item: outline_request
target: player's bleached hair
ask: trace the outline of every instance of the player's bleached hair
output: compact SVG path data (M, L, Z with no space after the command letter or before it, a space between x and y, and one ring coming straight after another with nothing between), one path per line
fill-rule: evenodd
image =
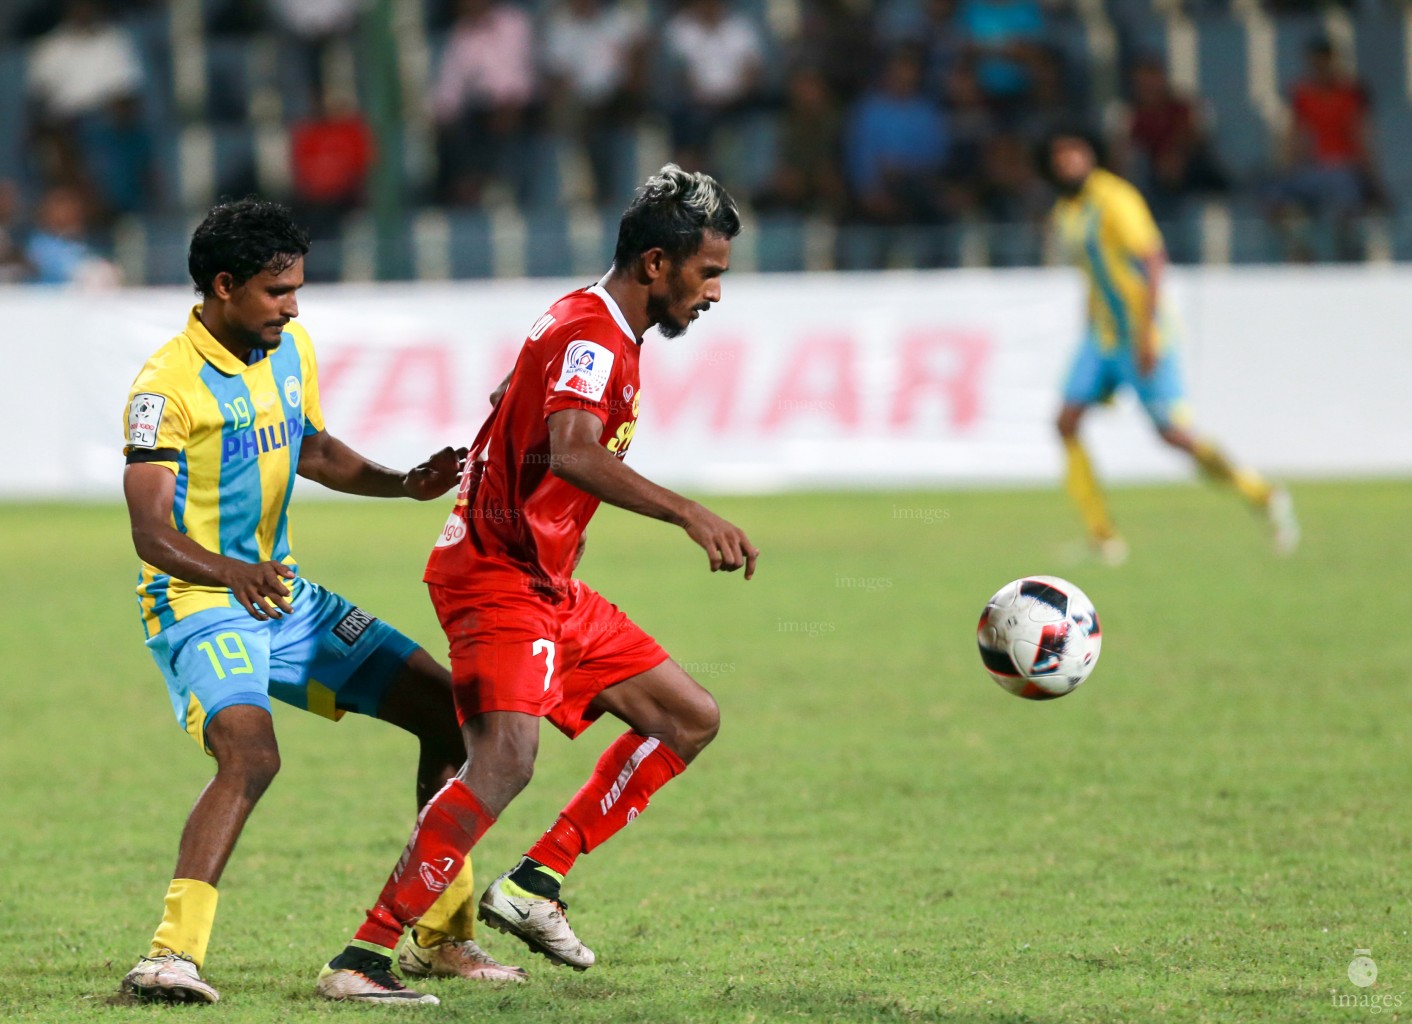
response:
M310 249L308 232L295 222L289 209L281 204L252 197L234 201L224 201L212 208L193 234L188 255L188 268L196 290L204 296L211 296L215 275L224 272L230 273L237 287L266 268L279 274Z
M637 189L622 217L614 257L614 266L624 268L650 249L661 248L670 259L677 261L695 254L708 231L731 239L740 232L740 220L735 201L713 177L701 172L688 172L670 162Z

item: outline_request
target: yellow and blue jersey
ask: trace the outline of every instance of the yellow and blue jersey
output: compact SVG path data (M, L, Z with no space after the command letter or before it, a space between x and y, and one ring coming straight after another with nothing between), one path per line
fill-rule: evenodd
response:
M303 437L324 430L314 352L306 330L290 321L280 345L247 365L219 343L199 320L199 306L192 311L185 330L165 344L145 363L128 396L125 453L128 462L157 463L176 474L172 526L211 552L252 563L274 559L298 569L290 548L287 511L294 483ZM239 607L229 590L181 581L143 562L136 591L148 638L197 612L210 609Z
M1088 309L1090 332L1104 352L1133 346L1147 308L1149 281L1142 261L1163 249L1162 236L1143 197L1133 185L1108 171L1095 169L1077 195L1058 199L1053 212L1053 223L1070 257L1086 275L1089 286ZM1164 343L1163 318L1159 310L1156 320L1156 343L1160 350Z

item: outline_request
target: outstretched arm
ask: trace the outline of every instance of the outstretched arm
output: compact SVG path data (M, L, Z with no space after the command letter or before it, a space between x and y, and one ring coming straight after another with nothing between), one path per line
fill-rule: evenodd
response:
M1160 247L1141 259L1146 281L1146 308L1140 311L1140 324L1135 355L1139 374L1144 377L1149 376L1155 368L1157 359L1156 338L1160 291L1166 264L1165 250Z
M547 419L551 449L551 473L606 503L679 526L708 553L711 571L745 569L745 579L752 578L758 553L744 532L698 503L649 481L609 453L599 441L604 424L589 411L571 408L552 413Z
M321 431L303 438L297 470L299 475L340 492L372 497L410 497L420 500L429 500L443 494L457 483L466 450L447 447L404 474L372 462L326 431Z
M146 563L178 579L202 586L229 588L250 615L259 620L281 617L281 613L292 611L288 599L291 590L284 581L296 575L290 567L278 561L268 561L254 564L227 557L208 550L171 525L176 478L174 473L163 466L147 463L127 465L124 475L124 493L129 512L133 542L138 555Z

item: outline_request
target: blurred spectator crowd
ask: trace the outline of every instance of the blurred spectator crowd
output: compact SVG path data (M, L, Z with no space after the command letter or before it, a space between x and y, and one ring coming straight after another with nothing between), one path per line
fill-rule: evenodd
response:
M1252 88L1235 72L1222 79L1220 56L1235 23L1228 9L1191 12L1208 70L1171 46L1171 4L1118 0L1079 9L1065 0L265 0L139 2L0 0L0 240L0 282L116 279L115 251L133 230L185 232L191 217L219 196L259 192L292 202L320 239L338 240L379 190L409 222L420 211L491 215L508 211L533 221L571 209L598 209L610 222L642 175L666 159L715 173L763 224L826 231L829 264L857 268L975 262L956 241L965 226L982 225L1020 242L981 254L979 263L1033 263L1042 258L1042 225L1053 200L1041 154L1053 131L1081 129L1102 142L1110 165L1140 185L1182 258L1201 259L1200 245L1181 252L1182 230L1215 203L1258 219L1272 240L1267 259L1364 258L1366 216L1394 210L1397 196L1381 172L1378 136L1407 125L1407 30L1382 66L1402 73L1378 84L1397 116L1377 122L1371 90L1331 39L1329 27L1358 23L1347 9L1275 9L1280 117L1260 120L1261 139L1251 144ZM1306 226L1329 225L1332 249L1316 252ZM1105 51L1094 43L1105 23L1121 44ZM1404 24L1375 6L1369 24ZM164 280L147 260L135 276ZM1178 88L1173 70L1202 89Z

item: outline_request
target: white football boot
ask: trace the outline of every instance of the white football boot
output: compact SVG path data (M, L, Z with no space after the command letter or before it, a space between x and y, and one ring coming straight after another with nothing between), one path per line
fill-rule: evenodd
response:
M220 994L201 977L197 965L191 960L173 953L152 957L143 957L121 982L121 991L143 1001L178 1003L217 1003Z
M528 974L523 968L501 964L482 949L472 940L448 941L426 947L418 944L414 928L402 948L398 961L404 975L408 977L456 977L479 981L520 983L527 980Z
M1266 512L1276 553L1287 557L1297 549L1301 536L1299 524L1295 515L1292 498L1284 487L1277 487L1271 491L1267 501Z
M321 969L316 985L316 994L328 1000L403 1005L439 1005L439 1000L435 995L422 993L408 988L391 972L391 958L370 952L355 957L350 949Z
M544 956L556 965L568 966L580 971L586 970L596 962L595 954L579 940L567 922L565 905L562 900L549 898L532 893L511 881L509 871L492 882L479 901L479 919L489 926L519 938L533 951Z

